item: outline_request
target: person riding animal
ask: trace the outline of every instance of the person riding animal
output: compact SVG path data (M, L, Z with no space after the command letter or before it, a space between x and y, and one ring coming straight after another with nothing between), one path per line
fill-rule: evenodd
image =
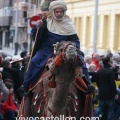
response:
M48 60L48 59L52 57L54 52L54 48L53 45L58 42L67 41L72 41L76 45L79 50L80 48L80 42L78 37L73 23L71 19L66 15L67 7L65 2L60 0L58 0L50 3L49 8L49 13L51 13L48 17L47 15L47 19L39 20L37 21L37 25L33 27L32 31L31 29L31 34L34 40L36 38L36 40L33 53L32 55L32 59L31 59L28 71L25 71L24 78L23 86L22 86L27 92L29 89L30 85L35 83L40 77ZM86 78L85 82L90 85L92 85L91 84L88 78L89 78L89 75L86 67L84 64L83 69L83 73L85 74ZM39 29L37 37L37 39L36 36L37 29ZM83 58L80 54L79 56L83 61Z

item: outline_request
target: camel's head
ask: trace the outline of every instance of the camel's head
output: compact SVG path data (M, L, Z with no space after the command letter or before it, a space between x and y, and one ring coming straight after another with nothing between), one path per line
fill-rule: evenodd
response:
M68 44L66 47L65 51L64 52L64 56L67 61L74 61L77 57L78 53L77 55L77 49L75 45L73 44Z
M71 62L75 60L76 59L78 55L77 50L78 50L75 44L69 41L68 42L64 41L60 43L56 43L54 46L54 52L56 55L60 55L61 54L63 60L67 61L71 61Z
M57 59L55 61L55 65L57 66L61 66L63 62L69 63L67 62L71 63L74 63L81 67L82 65L83 67L83 62L82 57L80 57L82 52L80 52L80 51L73 42L67 41L68 42L64 41L60 43L56 43L54 46L54 53L57 57L56 56Z

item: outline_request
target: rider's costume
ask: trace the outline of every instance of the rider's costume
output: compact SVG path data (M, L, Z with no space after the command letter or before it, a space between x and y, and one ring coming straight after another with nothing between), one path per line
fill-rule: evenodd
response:
M25 72L24 76L24 80L23 85L26 87L24 88L28 88L30 84L34 83L40 76L41 75L45 65L48 59L53 56L53 49L54 51L53 44L57 43L55 42L67 41L71 41L75 43L79 50L80 46L80 44L79 39L76 33L73 22L72 21L66 14L67 7L65 3L66 2L60 1L52 1L49 7L49 12L50 10L51 14L46 20L43 20L43 23L39 30L36 43L34 50L33 56L30 63L29 69L27 73ZM54 14L54 10L57 8L62 8L64 11L64 15L61 19L57 19ZM37 29L34 25L34 27L31 32L31 34L34 40L36 33ZM87 76L88 74L86 67L85 69Z

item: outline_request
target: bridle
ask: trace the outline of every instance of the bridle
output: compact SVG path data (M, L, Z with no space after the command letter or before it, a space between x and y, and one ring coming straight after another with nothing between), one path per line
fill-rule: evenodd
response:
M71 43L67 43L62 50L62 52L57 56L61 56L62 58L62 62L65 58L65 55L64 54L66 50L69 45L74 45L76 47L75 45ZM53 112L53 111L48 105L48 108L47 108L52 115L55 116L59 116L61 114L58 112Z
M67 43L62 50L63 51L59 54L61 55L63 60L65 60L65 54L64 54L66 50L69 45L72 45L76 47L76 45L72 43Z

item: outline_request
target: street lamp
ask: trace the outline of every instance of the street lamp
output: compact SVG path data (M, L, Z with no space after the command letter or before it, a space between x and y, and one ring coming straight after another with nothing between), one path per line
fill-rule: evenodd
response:
M96 52L96 48L97 38L98 24L98 0L95 0L95 8L94 21L94 26L93 39L93 52L95 53Z
M17 42L18 30L18 5L15 9L15 37L14 40L15 38L14 42Z

